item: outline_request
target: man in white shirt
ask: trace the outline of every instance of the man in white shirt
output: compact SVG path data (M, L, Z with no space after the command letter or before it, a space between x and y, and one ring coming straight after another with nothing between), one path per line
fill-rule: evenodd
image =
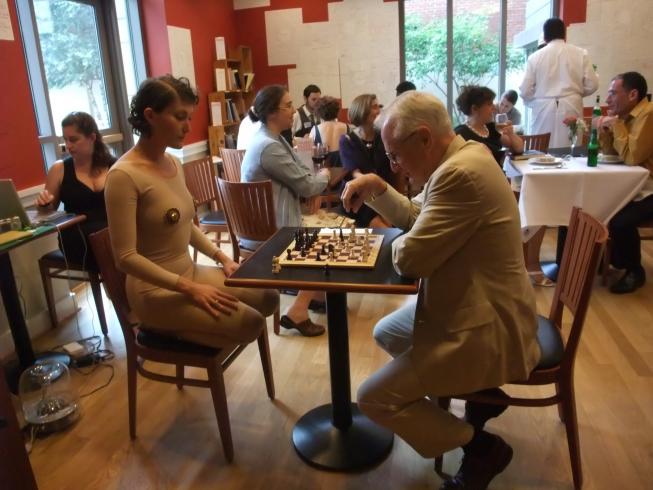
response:
M247 150L254 134L258 131L261 126L261 121L254 122L249 118L249 111L244 118L242 118L239 128L237 140L237 149Z
M565 42L566 30L563 21L557 18L551 18L544 23L543 30L546 46L532 54L528 59L526 73L520 87L520 94L524 100L526 106L532 108L531 134L551 133L550 147L562 147L569 146L568 130L563 123L563 118L572 115L582 119L583 97L593 94L598 88L598 78L585 50Z

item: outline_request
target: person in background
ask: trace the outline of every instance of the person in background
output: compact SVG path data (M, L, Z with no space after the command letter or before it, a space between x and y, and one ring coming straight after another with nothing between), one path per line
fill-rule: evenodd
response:
M194 224L195 208L193 199L186 186L181 163L166 152L166 148L182 148L198 98L187 79L167 75L144 80L131 102L129 122L140 137L136 145L121 157L108 173L105 194L112 249L119 268L126 273L126 293L131 308L140 321L150 329L181 339L216 348L248 343L256 339L266 326L266 317L278 310L279 294L273 290L228 288L223 281L240 266L225 254ZM214 260L218 266L205 266L194 263L189 253L189 244Z
M521 123L521 114L515 106L518 100L518 93L514 90L507 90L502 96L501 100L498 106L498 113L505 113L513 126L519 126Z
M545 46L529 56L525 75L519 89L526 106L532 108L532 119L529 134L540 134L551 133L549 147L556 148L569 146L568 132L563 122L564 118L571 115L582 118L583 110L582 97L593 94L598 88L598 77L585 50L565 42L566 29L562 20L558 18L550 18L544 23L543 30Z
M260 122L253 122L249 116L249 114L247 114L243 117L239 127L237 138L237 149L247 150L250 144L254 134L259 130L260 126Z
M300 197L319 202L321 193L327 186L330 176L330 169L324 168L315 173L302 162L281 133L291 127L294 110L291 98L286 88L280 85L269 85L258 91L249 116L253 121L261 121L261 127L255 135L245 155L241 168L241 181L246 182L272 181L274 207L276 215L276 224L279 228L288 226L300 227L302 223ZM320 309L324 307L324 294L307 291L299 291L295 300L280 319L280 325L287 329L296 329L304 336L320 336L325 330L324 326L313 323L308 314L309 308ZM255 251L262 243L248 240L241 240L242 247Z
M599 142L602 153L619 155L627 165L639 165L653 172L653 104L647 98L647 82L641 74L636 72L627 72L616 76L610 84L606 101L610 115L597 118L593 123L599 130ZM653 220L653 179L650 175L639 194L610 220L609 229L612 246L611 262L616 268L625 270L621 278L609 290L615 294L631 293L644 285L646 278L641 262L640 240L638 227L641 223Z
M86 220L76 227L63 230L59 237L59 246L66 259L72 263L79 264L90 270L97 270L97 265L92 250L87 244L86 236L107 227L107 218L104 195L104 189L108 171L116 160L104 143L96 122L92 116L84 112L71 112L61 122L64 142L69 156L54 163L48 172L44 189L37 197L36 204L40 207L56 210L62 202L66 212L86 215Z
M397 97L403 93L407 91L414 90L416 90L416 87L414 83L409 81L401 81L396 87L396 95Z
M498 164L502 165L505 152L501 148L506 147L513 153L522 153L524 145L522 138L515 133L512 125L509 121L503 128L497 128L494 122L495 108L494 104L495 94L490 88L471 85L462 87L460 94L456 100L457 108L467 116L467 122L455 127L455 133L460 135L466 140L475 140L487 146Z
M348 134L341 136L339 145L342 164L347 173L343 180L343 189L348 181L361 175L372 173L377 175L387 182L394 183L398 180L398 174L393 173L390 163L385 151L380 131L374 124L381 109L375 94L363 94L356 97L352 102L348 111L349 120L356 128ZM364 205L356 211L342 209L347 216L356 220L356 225L360 227L367 227L380 228L390 226L387 222L368 206Z
M303 137L309 134L312 128L321 122L320 118L316 113L316 109L321 96L321 91L318 86L311 84L304 88L303 94L304 100L304 104L297 109L293 116L291 131L293 137Z
M395 270L402 276L421 280L417 299L380 320L374 328L374 340L394 358L362 383L357 398L359 409L376 423L394 432L425 458L434 458L456 447L463 447L463 460L457 474L442 485L442 489L485 489L492 479L506 468L512 459L513 449L500 437L485 430L485 423L506 408L468 401L464 421L438 406L435 398L481 391L500 397L503 393L498 387L505 383L526 379L540 359L534 294L524 269L519 215L517 204L501 170L483 145L454 135L445 106L434 95L413 91L396 98L387 109L381 136L393 165L402 167L424 190L419 199L411 199L400 194L375 174L361 175L347 183L342 195L345 208L356 210L364 202L405 232L392 243L392 259Z
M324 96L317 102L316 113L322 122L311 129L310 136L315 144L320 143L327 146L329 151L327 159L331 167L341 166L339 151L339 142L342 135L349 133L350 129L348 124L338 121L337 117L341 108L339 100L333 97L328 96Z

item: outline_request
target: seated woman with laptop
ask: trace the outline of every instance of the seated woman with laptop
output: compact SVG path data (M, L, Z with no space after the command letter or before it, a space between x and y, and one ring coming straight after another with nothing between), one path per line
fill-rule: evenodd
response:
M66 229L61 232L59 239L59 245L67 260L90 269L96 269L95 259L86 239L88 235L107 227L107 217L104 199L104 188L108 170L116 159L111 154L103 141L96 122L91 115L84 112L72 112L62 120L62 131L68 157L54 163L47 174L45 186L35 201L40 208L57 209L61 201L67 213L86 215L86 220L77 227Z

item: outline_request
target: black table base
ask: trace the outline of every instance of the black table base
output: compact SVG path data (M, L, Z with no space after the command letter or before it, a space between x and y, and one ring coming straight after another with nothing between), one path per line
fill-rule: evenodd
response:
M313 409L300 418L293 430L292 437L294 447L303 460L312 465L322 469L342 471L350 471L372 466L381 462L390 453L393 443L393 433L377 425L360 412L355 403L351 403L352 423L346 430L339 429L333 425L333 412L331 403Z
M546 277L555 282L557 281L560 266L568 229L566 226L559 226L557 234L556 257L555 261L541 261L541 269Z
M391 451L393 440L393 433L377 425L360 412L356 404L351 402L346 292L328 292L326 295L332 404L320 406L303 415L294 427L292 437L295 448L301 457L308 463L322 469L345 471L357 470L380 463Z

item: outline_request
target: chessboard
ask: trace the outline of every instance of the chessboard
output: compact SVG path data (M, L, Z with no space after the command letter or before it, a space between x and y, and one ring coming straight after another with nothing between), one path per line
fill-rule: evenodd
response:
M285 267L290 266L319 267L324 268L327 263L329 268L342 268L373 269L380 251L384 236L372 234L370 229L357 229L325 228L320 230L299 229L295 232L294 239L278 259L279 266Z

